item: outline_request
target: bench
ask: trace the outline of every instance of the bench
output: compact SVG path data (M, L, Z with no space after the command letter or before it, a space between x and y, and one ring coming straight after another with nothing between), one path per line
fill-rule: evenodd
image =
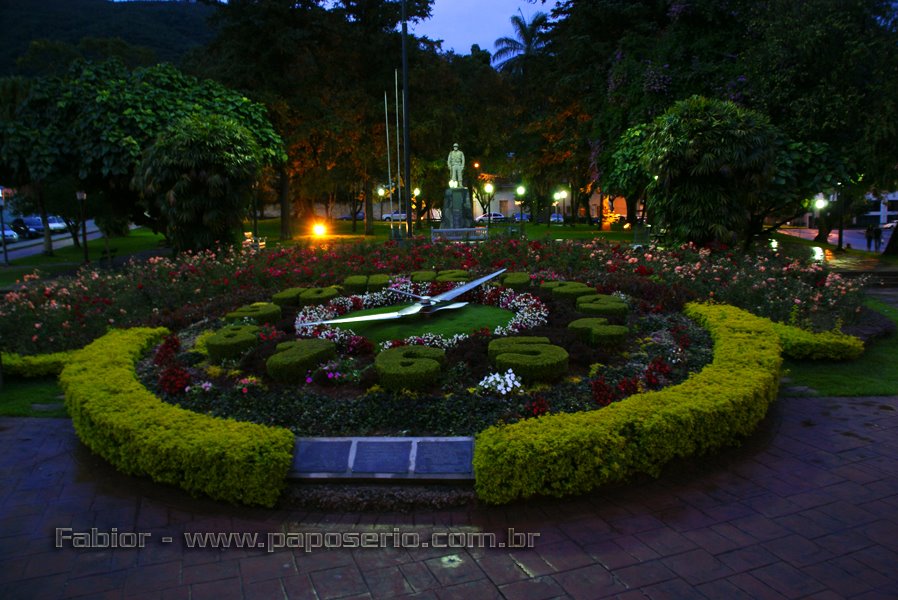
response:
M440 240L447 241L483 241L488 239L489 233L487 227L479 227L477 228L463 228L441 229L431 229L431 235L432 241L436 241Z

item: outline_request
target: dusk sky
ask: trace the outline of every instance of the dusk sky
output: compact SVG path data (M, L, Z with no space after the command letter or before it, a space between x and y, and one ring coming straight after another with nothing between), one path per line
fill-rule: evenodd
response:
M513 29L509 19L520 9L529 23L533 14L538 11L549 13L556 1L550 0L544 4L540 2L529 3L525 0L435 0L432 11L433 17L422 24L410 25L410 31L420 36L444 40L443 49L447 51L451 49L458 54L469 54L471 45L477 43L483 49L494 52L494 43L497 38L505 36L513 37Z

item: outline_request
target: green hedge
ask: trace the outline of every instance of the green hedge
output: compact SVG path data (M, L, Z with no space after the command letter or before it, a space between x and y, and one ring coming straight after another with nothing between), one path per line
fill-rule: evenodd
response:
M509 272L501 275L501 282L503 286L517 291L526 289L530 286L531 282L530 274L526 272Z
M2 353L2 369L4 374L28 378L34 378L58 375L75 351L65 351L56 353L24 356L18 354Z
M438 274L434 271L420 270L422 271L413 271L411 274L411 282L416 283L425 283L434 281Z
M289 307L291 308L300 306L300 297L303 292L309 288L306 287L294 287L275 293L272 297L272 302L283 308Z
M300 383L304 381L308 370L314 369L320 364L337 356L336 344L332 340L318 339L302 339L280 343L276 347L276 352L266 362L267 373L272 379L284 383Z
M488 346L488 355L490 360L500 373L511 369L527 383L555 381L567 375L569 355L565 349L549 343L549 339L545 337L531 336L515 336L492 340Z
M132 475L147 475L157 482L177 485L192 493L202 493L218 500L252 505L273 506L277 500L292 462L294 435L285 429L215 418L190 411L165 403L140 384L135 373L135 364L144 350L155 344L168 332L164 329L113 330L75 353L59 377L76 432L83 443L123 472Z
M583 339L592 345L607 345L616 346L622 344L627 338L629 334L628 327L621 325L609 325L607 319L603 318L583 318L572 321L568 324L568 328L574 331Z
M320 304L324 304L340 295L340 290L335 286L323 288L319 287L306 289L300 294L299 299L300 305L304 306Z
M780 342L771 322L730 306L689 304L685 313L705 326L714 338L714 359L710 365L677 386L635 395L602 409L579 413L550 415L505 426L493 426L477 435L473 462L478 496L486 502L499 504L536 495L561 496L582 493L607 483L623 481L640 472L657 476L663 466L673 458L698 454L735 443L752 433L777 395L782 360Z
M573 281L549 281L541 283L540 287L544 289L550 289L554 297L563 298L575 299L582 296L590 295L594 295L596 291L595 288L584 283Z
M227 313L224 320L229 323L233 323L245 319L249 319L258 324L276 324L281 318L282 313L281 308L278 304L270 302L257 302L243 306L232 312Z
M855 360L863 354L864 344L860 339L837 331L815 333L780 323L774 323L774 328L780 339L785 356L792 359L827 360Z
M612 295L598 294L592 294L579 296L576 301L576 309L581 312L588 314L606 317L626 317L628 310L628 306L621 298Z
M432 385L434 378L438 377L445 359L445 350L438 348L414 345L388 349L381 352L376 356L374 364L379 376L381 384L388 389L408 389L415 390L424 389Z
M439 282L467 282L469 279L469 274L466 270L456 269L451 269L447 270L443 270L439 271L435 280Z
M227 359L239 359L248 351L257 346L259 342L258 335L260 328L254 325L229 325L220 329L211 336L204 338L205 347L212 362L219 363Z

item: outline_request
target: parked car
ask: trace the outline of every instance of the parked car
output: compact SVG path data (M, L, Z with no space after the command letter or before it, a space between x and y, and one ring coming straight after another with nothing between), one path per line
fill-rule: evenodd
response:
M353 216L350 212L337 217L337 220L353 220ZM355 220L360 221L364 220L364 214L361 210L355 214Z
M54 215L48 215L48 225L51 233L56 233L65 232L67 229L65 222L61 217Z
M562 223L564 222L564 218L562 214L558 213L552 213L550 216L550 222L553 223Z
M394 212L388 213L383 215L382 220L385 221L406 221L407 217L406 213Z
M11 224L12 229L18 234L20 238L29 239L37 238L43 236L44 228L40 218L35 216L26 216L14 219Z
M3 231L3 238L6 243L13 243L19 241L19 236L17 232L12 229L9 225L5 225Z
M490 213L486 213L477 217L475 220L477 223L496 222L501 222L505 220L505 216L501 213L495 212Z
M892 221L881 226L882 229L892 229L896 227L896 221Z
M526 221L530 221L530 214L528 213L514 213L512 219L517 222Z

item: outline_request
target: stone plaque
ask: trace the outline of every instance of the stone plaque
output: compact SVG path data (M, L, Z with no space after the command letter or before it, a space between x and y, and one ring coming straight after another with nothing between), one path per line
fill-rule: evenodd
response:
M367 441L359 440L357 444L355 458L352 471L356 473L408 473L412 441Z
M294 471L302 473L345 473L348 469L348 462L352 441L348 440L329 441L325 440L297 440L294 456Z
M465 440L463 441L420 441L417 445L417 450L415 470L416 474L472 474L473 440Z

